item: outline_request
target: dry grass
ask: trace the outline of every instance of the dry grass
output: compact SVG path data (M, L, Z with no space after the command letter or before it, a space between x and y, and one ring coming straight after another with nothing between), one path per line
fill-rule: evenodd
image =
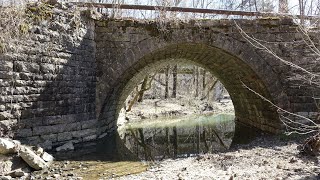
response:
M48 4L40 2L41 3L19 4L14 6L0 7L0 54L7 52L10 50L15 50L15 45L21 40L30 36L31 31L30 30L33 25L43 20L48 19L52 17L52 6ZM17 42L18 38L20 40Z

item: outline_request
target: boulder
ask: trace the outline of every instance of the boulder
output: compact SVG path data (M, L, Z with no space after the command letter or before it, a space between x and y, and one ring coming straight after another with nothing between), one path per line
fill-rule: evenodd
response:
M0 154L5 154L14 153L15 151L15 144L14 142L4 138L0 138Z
M29 148L25 146L22 146L19 151L19 154L22 159L31 167L36 170L40 170L48 167L48 165L41 157L37 155Z

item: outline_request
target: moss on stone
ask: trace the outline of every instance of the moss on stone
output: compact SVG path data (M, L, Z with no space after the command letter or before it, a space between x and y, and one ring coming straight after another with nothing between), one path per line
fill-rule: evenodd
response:
M33 4L28 6L26 9L26 15L33 20L33 21L38 22L45 20L50 19L53 17L53 13L52 10L53 6L49 4L45 3L36 3L38 4Z

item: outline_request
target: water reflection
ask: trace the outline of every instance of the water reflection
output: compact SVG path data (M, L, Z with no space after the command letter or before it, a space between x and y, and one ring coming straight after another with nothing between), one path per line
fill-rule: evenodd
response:
M186 157L201 153L220 151L226 150L230 147L234 132L235 127L234 120L235 116L232 114L211 114L209 115L196 115L179 118L167 118L146 120L138 122L129 122L119 128L118 130L120 137L127 148L140 159L145 160L160 160L166 158Z

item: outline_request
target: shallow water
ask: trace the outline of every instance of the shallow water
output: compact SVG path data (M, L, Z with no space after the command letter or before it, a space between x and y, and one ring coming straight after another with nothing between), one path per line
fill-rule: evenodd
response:
M118 129L119 135L126 147L137 157L142 160L160 160L166 158L186 157L195 155L195 154L219 151L223 151L229 148L231 144L235 127L234 120L235 116L232 114L209 114L205 115L193 115L185 117L173 117L157 119L148 119L137 122L129 122Z
M166 158L171 158L192 156L201 153L223 151L229 148L234 132L234 114L208 114L206 115L195 115L184 117L175 117L152 119L136 122L130 122L119 128L118 132L99 141L95 144L91 145L92 151L88 148L89 144L86 144L87 147L77 148L77 151L59 154L54 155L57 159L52 168L56 171L60 169L67 173L63 177L68 177L68 172L73 172L84 179L108 179L130 174L134 174L146 171L149 166L149 162L141 162L141 160L160 160Z

